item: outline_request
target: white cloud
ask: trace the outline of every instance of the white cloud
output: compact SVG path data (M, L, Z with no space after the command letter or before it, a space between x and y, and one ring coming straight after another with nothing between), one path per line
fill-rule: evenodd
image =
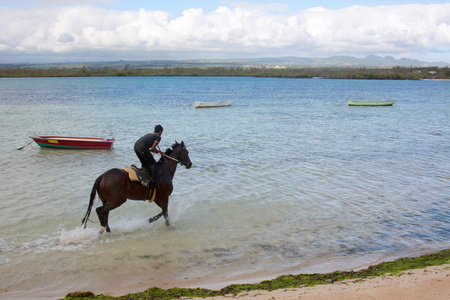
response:
M8 62L13 56L54 54L54 59L61 57L68 59L84 52L97 54L91 59L128 59L228 57L299 56L322 56L345 55L363 56L373 54L411 57L416 53L437 52L450 52L450 4L380 6L376 7L355 6L337 10L317 8L291 13L273 13L273 9L257 9L234 3L235 7L222 6L207 14L201 9L188 9L178 18L164 12L143 10L135 11L117 11L85 5L36 8L3 8L0 12L0 54L2 62Z

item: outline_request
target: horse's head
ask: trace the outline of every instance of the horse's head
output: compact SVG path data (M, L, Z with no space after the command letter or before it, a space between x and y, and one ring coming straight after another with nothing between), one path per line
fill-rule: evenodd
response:
M177 153L179 163L184 166L188 169L190 169L192 165L192 163L189 157L189 152L186 148L183 141L181 143L175 142L175 143L172 147L174 152Z

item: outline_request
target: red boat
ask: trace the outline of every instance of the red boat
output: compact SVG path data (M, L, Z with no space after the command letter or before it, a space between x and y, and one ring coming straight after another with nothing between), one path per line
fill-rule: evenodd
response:
M109 139L101 138L77 137L51 136L30 136L39 146L43 147L56 148L79 149L111 149L112 146L115 140L114 138Z

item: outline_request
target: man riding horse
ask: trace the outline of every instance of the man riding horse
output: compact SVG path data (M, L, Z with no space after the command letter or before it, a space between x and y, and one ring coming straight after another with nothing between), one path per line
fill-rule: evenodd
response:
M100 233L106 231L111 232L108 223L109 212L120 206L128 200L126 199L148 201L151 188L144 186L139 182L131 180L128 172L122 168L114 168L105 172L96 179L91 192L88 208L82 222L85 228L95 201L96 194L101 200L103 205L96 208L97 215L100 221L101 227ZM167 160L162 157L157 164L165 167L159 169L159 186L155 191L154 203L158 205L163 211L159 214L149 219L150 223L156 221L163 215L167 225L170 225L169 220L168 207L169 197L173 190L173 179L178 164L182 165L190 170L192 163L189 157L189 152L186 148L183 140L181 143L175 142L170 150L169 148L165 151L164 156ZM158 132L159 141L162 131L162 127L158 127L154 129Z
M136 141L134 148L136 154L142 164L142 167L147 173L149 180L143 183L145 186L156 187L158 186L158 174L157 165L152 153L158 153L164 155L162 151L157 148L159 143L161 140L161 136L163 132L163 127L160 125L155 125L154 133L150 133L145 135Z

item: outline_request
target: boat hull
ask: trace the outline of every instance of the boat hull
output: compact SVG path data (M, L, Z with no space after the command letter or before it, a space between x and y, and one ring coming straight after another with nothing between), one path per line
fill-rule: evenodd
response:
M347 100L348 105L351 106L391 106L396 102L394 101L361 101L351 100Z
M194 102L194 107L197 108L209 108L220 107L224 107L231 106L232 102L233 101L223 101L219 102Z
M51 148L79 149L111 149L113 144L115 140L114 138L109 139L99 138L77 137L51 136L30 136L40 147Z

